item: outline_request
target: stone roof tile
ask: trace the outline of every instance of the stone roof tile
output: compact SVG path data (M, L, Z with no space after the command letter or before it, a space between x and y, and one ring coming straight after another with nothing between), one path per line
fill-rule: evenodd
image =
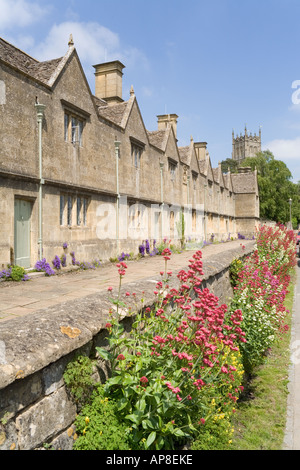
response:
M231 174L233 190L236 193L244 194L251 193L255 193L256 191L256 181L255 176L253 172L248 172L250 173L235 173Z
M0 59L7 63L13 67L30 76L35 79L40 81L45 84L48 84L48 82L62 60L62 58L60 58L42 62L40 62L1 38L0 39Z
M121 126L124 114L126 110L128 102L125 102L113 105L102 106L104 105L98 106L98 112L99 116L104 118L110 121L119 126Z
M147 131L148 136L150 144L162 150L164 150L164 146L165 140L166 131L164 130L159 130L155 131Z

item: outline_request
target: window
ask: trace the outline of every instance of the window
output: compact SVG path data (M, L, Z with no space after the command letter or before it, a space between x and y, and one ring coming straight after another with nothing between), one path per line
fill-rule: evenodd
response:
M70 142L79 145L81 148L83 144L83 137L85 125L90 119L91 114L84 110L71 103L61 99L61 103L63 108L64 116L64 138L65 142Z
M83 225L86 226L87 224L87 214L88 200L85 198L83 198Z
M197 174L193 172L192 175L193 189L196 190L197 188L198 175Z
M79 144L79 146L83 146L82 145L83 123L84 122L76 117L65 114L65 126L66 124L66 120L68 121L68 125L70 125L69 123L71 122L71 134L70 133L70 129L68 132L68 136L71 135L71 141L74 144Z
M89 201L88 198L80 195L64 194L60 194L60 210L59 214L60 226L72 226L83 227L87 226L87 214Z
M64 139L66 142L70 142L74 144L79 144L77 145L82 146L82 138L84 125L84 121L76 117L71 115L72 114L65 113L64 116Z
M72 214L73 200L72 196L68 196L67 214L67 225L70 226L72 225Z
M64 217L65 203L65 199L64 195L61 195L60 198L60 225L64 225Z
M81 215L82 201L80 197L77 197L77 225L80 226L81 224Z
M66 114L64 116L64 140L67 142L69 139L69 116L70 115Z
M132 161L135 168L140 168L140 162L143 149L142 147L136 144L132 143L131 147Z
M175 181L176 173L177 164L170 161L169 160L168 167L169 165L169 170L172 183L173 182Z

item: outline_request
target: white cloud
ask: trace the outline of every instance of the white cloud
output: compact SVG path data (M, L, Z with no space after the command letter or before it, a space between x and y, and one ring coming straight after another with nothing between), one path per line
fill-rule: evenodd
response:
M14 29L20 27L26 27L40 20L49 10L49 6L47 5L41 7L40 3L35 2L31 2L27 0L0 0L0 28L3 30L9 30Z
M107 28L95 22L86 23L82 23L74 21L69 21L58 24L54 24L50 30L45 40L33 48L34 55L40 60L47 60L59 57L65 54L68 48L69 34L73 35L75 46L82 61L86 61L93 64L106 60L112 60L113 55L120 49L120 43L118 35L112 32Z
M103 26L96 22L89 22L67 21L52 26L45 40L31 49L31 54L39 60L48 60L62 56L66 53L70 34L73 34L73 40L81 61L89 66L103 62L113 60L120 60L126 66L131 66L142 62L145 68L147 61L143 53L136 48L132 47L123 47L118 34Z
M269 149L274 155L275 158L279 160L291 160L300 159L300 137L296 137L295 139L276 139L265 144L264 147L265 149Z
M271 151L276 159L284 162L292 174L292 182L297 183L300 179L300 137L297 137L293 139L277 139L269 142L265 144L263 150L267 149Z

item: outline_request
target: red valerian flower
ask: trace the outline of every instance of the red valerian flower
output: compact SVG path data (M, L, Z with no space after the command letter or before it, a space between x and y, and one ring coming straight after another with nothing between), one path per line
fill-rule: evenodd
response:
M140 378L140 382L144 385L145 385L149 382L148 381L147 377L144 376Z
M122 354L120 354L117 356L117 360L125 360L125 356Z

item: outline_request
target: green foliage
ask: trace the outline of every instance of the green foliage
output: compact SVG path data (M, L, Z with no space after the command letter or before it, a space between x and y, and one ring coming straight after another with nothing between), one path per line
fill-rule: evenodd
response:
M130 450L130 435L125 425L120 422L118 418L118 409L115 401L104 396L103 390L102 386L98 386L97 393L93 393L91 403L85 405L80 413L77 417L75 422L77 438L74 443L73 448L75 450Z
M237 161L230 158L227 158L227 159L221 162L221 168L223 173L227 173L228 171L228 170L232 173L236 173L238 169L238 163Z
M223 412L218 415L214 416L214 418L202 428L198 438L194 440L191 446L191 450L229 450L231 446L234 429L231 422L231 416L225 415Z
M234 287L237 285L239 274L242 271L243 267L243 262L239 259L234 259L231 263L229 268L230 282L233 287Z
M79 409L84 405L89 398L96 385L95 381L92 379L93 367L93 361L86 356L80 355L74 358L67 366L64 373L64 380L68 390Z
M25 269L22 267L15 265L12 266L11 277L13 281L15 281L19 282L20 281L24 278L25 274Z
M106 325L110 349L96 348L100 357L110 362L111 376L104 385L105 396L116 401L119 419L130 429L133 446L148 450L177 449L184 443L201 435L205 423L211 423L220 416L230 416L233 412L243 377L243 369L237 345L240 337L239 313L228 316L226 305L218 306L218 300L206 289L202 291L198 289L199 279L196 273L201 273L202 263L200 253L195 253L190 261L190 269L188 273L182 270L178 276L182 283L182 288L178 290L169 288L169 272L165 269L168 277L162 272L162 280L157 283L157 302L153 309L147 308L145 312L137 313L131 326L130 334L125 334L124 327L119 323L118 307L126 308L119 295L113 302L117 307L117 312L111 314L110 320ZM197 289L199 300L195 305L190 305L192 289ZM120 263L120 277L124 276L126 267L125 263ZM162 254L167 262L169 250L165 249ZM193 307L197 313L192 314ZM208 314L210 322L205 319ZM239 331L234 335L236 327Z
M12 265L8 264L7 269L3 269L0 273L0 280L17 281L15 282L23 281L27 281L29 278L24 268L20 266L16 265Z
M181 247L183 250L185 243L185 223L184 214L181 210L180 214L180 218L179 220L176 224L177 231L181 241Z
M291 181L292 175L284 162L275 159L273 154L269 150L258 153L256 157L249 157L242 161L241 166L251 167L252 171L257 170L257 174L260 203L260 218L284 223L290 220L289 202L289 198L294 198L296 187ZM294 203L294 207L300 222L300 212ZM292 214L296 217L296 213Z

